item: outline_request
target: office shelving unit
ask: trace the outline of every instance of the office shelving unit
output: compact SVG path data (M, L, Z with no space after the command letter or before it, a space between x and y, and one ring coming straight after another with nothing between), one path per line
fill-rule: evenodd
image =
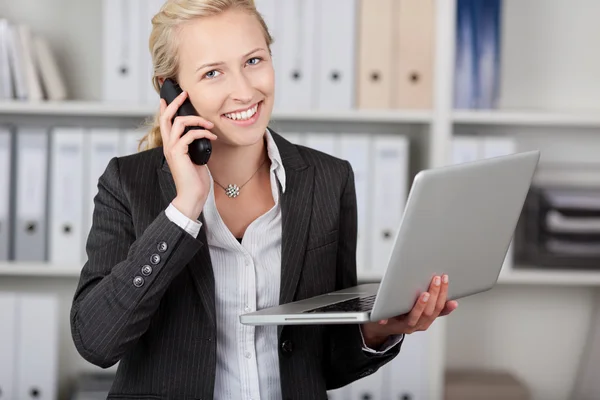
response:
M502 99L498 110L453 110L453 91L456 0L436 0L436 19L433 106L431 110L360 110L275 113L272 120L274 129L325 131L333 128L348 132L381 132L408 135L414 144L411 165L412 174L423 168L449 164L453 136L464 133L478 135L490 133L514 137L519 151L537 147L542 150L538 180L542 182L577 182L585 184L600 183L600 82L597 78L600 67L600 55L592 50L600 29L594 18L600 11L600 4L592 0L578 0L577 5L559 0L505 1L502 22ZM518 373L531 388L535 398L565 398L574 380L576 364L582 351L581 339L589 324L587 319L594 305L594 294L600 286L600 271L574 271L569 268L545 270L530 266L517 265L502 272L497 288L474 299L465 299L454 315L435 324L430 333L429 365L432 400L443 399L443 373L446 366L502 367ZM0 102L0 123L41 122L132 127L154 113L153 106L100 103L101 61L101 2L89 0L74 3L62 0L41 3L35 0L22 0L0 4L0 15L32 24L49 38L63 61L70 91L77 100L51 103ZM80 267L39 264L0 263L0 290L54 290L60 294L64 323ZM70 342L69 324L61 327L61 365L71 365L60 370L61 394L65 391L65 381L74 371L95 369L79 359ZM548 332L549 327L568 323L567 328ZM554 312L545 311L543 303L554 305ZM365 281L378 280L377 276L362 276Z

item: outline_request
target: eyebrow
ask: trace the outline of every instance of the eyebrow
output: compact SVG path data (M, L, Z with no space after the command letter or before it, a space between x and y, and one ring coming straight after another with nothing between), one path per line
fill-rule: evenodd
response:
M200 66L196 69L196 72L204 68L218 66L224 64L224 62L214 62L212 63L207 63ZM258 48L256 48L242 56L242 58L245 58L256 52L260 50L265 50L264 48L260 47Z

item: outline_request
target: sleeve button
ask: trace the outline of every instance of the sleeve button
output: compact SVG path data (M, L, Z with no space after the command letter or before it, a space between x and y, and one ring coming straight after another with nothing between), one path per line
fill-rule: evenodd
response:
M143 266L141 271L142 273L142 275L147 276L151 275L151 274L153 270L151 266L150 265L146 265L144 266Z
M158 244L157 249L159 252L164 253L168 248L168 246L166 242L163 241Z
M160 261L161 259L160 255L156 254L153 254L150 259L150 261L153 265L157 265Z
M133 281L134 286L140 288L138 287L142 287L144 283L144 279L140 276L136 276Z

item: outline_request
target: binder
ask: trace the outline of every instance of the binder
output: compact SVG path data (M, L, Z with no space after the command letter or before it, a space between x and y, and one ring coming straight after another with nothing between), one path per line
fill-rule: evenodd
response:
M432 331L427 331L423 332L416 332L410 335L405 336L405 340L401 351L402 355L397 357L389 363L389 367L387 371L389 375L389 398L394 399L428 400L432 395L429 390L430 385L429 380L429 370L428 366L429 356L429 344Z
M11 186L12 166L12 136L10 130L6 127L0 126L0 261L7 261L11 258L9 253L10 247L10 239L12 230L11 223L11 195L13 191Z
M392 105L392 90L394 82L393 64L392 57L394 46L393 40L394 34L393 20L394 0L360 0L357 46L358 55L357 88L357 108L364 109L389 109Z
M318 63L316 85L317 83L317 101L316 108L320 110L348 110L354 108L355 102L355 71L356 67L355 52L357 37L357 21L358 7L357 0L320 0L318 4L317 17L317 44L316 59Z
M435 0L396 0L395 23L397 30L395 35L396 41L396 52L395 69L396 81L394 97L394 107L402 109L432 109L433 89L433 68L435 25Z
M14 86L15 98L19 100L27 100L29 96L27 82L27 78L25 73L26 67L19 30L15 24L9 22L7 25L6 35L8 47L9 65Z
M124 156L135 154L139 152L138 150L139 142L146 133L140 129L126 129L121 131L121 135L119 149L120 147L119 155Z
M373 189L371 193L371 200L373 216L370 238L371 262L366 269L370 275L382 278L391 254L393 244L404 210L407 198L408 184L408 177L409 141L405 136L380 134L373 136Z
M315 34L317 10L316 6L321 0L286 0L278 3L276 12L280 15L278 29L280 45L277 49L280 53L276 66L276 87L274 111L304 111L313 109L315 105L315 64L314 60L315 54Z
M19 34L20 43L16 43L21 49L22 62L24 76L27 87L27 99L31 101L40 101L44 99L41 82L38 76L37 60L34 57L33 38L33 34L30 26L26 24L17 24L16 28Z
M475 24L473 4L477 0L456 0L456 48L454 82L454 108L459 109L468 109L476 107L478 95L478 73L479 69L476 64L477 56L475 40Z
M334 133L307 133L304 139L304 143L306 146L333 156L337 156L337 135Z
M500 54L500 24L501 4L501 0L487 0L480 2L476 2L476 7L479 14L477 29L478 42L477 55L479 98L478 108L483 109L496 109L499 96Z
M74 128L60 127L52 130L50 181L50 214L49 233L50 237L49 254L49 260L53 266L78 266L83 258L83 214L84 184L84 146L85 132L83 128Z
M10 57L9 50L9 30L9 24L8 20L4 18L0 18L0 99L7 100L12 100L14 97L12 80L9 61Z
M153 85L152 80L154 72L149 43L150 36L152 31L152 18L159 12L164 0L142 0L139 5L140 9L140 23L141 34L139 35L140 67L140 83L141 95L140 102L153 105L155 104L158 110L160 98Z
M357 206L357 249L356 253L357 273L359 279L368 272L369 256L368 250L369 226L369 222L371 219L371 208L369 202L369 194L371 187L370 167L372 162L371 157L371 142L369 134L357 134L343 133L340 139L340 158L347 160L351 165L354 173L355 187Z
M105 101L135 103L139 103L142 92L142 80L141 75L144 68L141 64L142 57L140 53L141 49L139 44L142 31L139 17L142 13L141 0L103 0L103 6L103 97Z
M106 128L92 128L88 133L86 140L86 151L87 161L86 170L87 172L85 193L83 209L84 213L84 223L83 227L84 237L88 235L93 223L94 199L98 192L98 181L101 175L104 173L109 162L114 157L118 157L120 150L120 133L118 129ZM85 239L83 245L84 249L87 243ZM88 254L84 251L85 258Z
M293 143L299 145L304 144L304 134L303 134L299 132L282 132L281 134L284 138Z
M482 152L481 146L482 148L481 138L474 136L461 136L459 135L452 138L452 162L455 164L459 164L474 161L480 159Z
M17 338L17 332L16 328L17 322L17 297L15 293L5 292L0 292L0 320L1 322L0 327L0 399L13 399L17 398L15 385L16 379L15 369L16 365L17 350L15 345Z
M22 399L57 400L58 364L58 301L55 295L41 294L19 294L17 300L17 333L16 337L17 361L15 370L16 374L16 399Z
M39 262L46 261L47 255L47 208L48 156L48 133L45 128L29 127L21 127L16 136L17 151L16 182L16 222L14 228L15 233L14 252L15 261L30 261Z

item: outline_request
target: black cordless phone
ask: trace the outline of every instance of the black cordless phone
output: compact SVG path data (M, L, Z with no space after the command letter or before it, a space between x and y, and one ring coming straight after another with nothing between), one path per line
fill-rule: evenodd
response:
M212 146L210 140L205 138L194 140L188 147L189 156L194 163L198 165L203 165L207 163L210 157L212 150ZM160 93L160 97L164 99L168 105L183 92L178 84L171 79L166 79L161 87ZM198 115L188 97L178 110L176 116ZM206 129L200 126L187 126L182 134L186 134L189 130L196 129Z

